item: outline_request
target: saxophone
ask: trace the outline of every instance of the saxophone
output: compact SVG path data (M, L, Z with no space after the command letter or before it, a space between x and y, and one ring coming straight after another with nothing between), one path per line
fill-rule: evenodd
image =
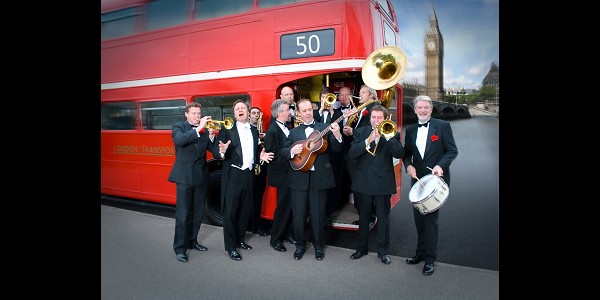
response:
M345 126L353 127L355 126L354 121L355 123L358 119L358 115L364 107L376 102L379 103L379 100L370 100L356 107L356 113L348 117Z

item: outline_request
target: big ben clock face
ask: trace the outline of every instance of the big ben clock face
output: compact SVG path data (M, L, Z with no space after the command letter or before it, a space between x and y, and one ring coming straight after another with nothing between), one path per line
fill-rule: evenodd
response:
M434 51L436 48L435 42L433 41L429 41L427 44L427 49L431 51Z

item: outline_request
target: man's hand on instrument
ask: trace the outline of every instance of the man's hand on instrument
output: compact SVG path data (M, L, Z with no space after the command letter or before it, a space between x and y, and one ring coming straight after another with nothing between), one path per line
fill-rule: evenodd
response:
M265 152L265 149L263 148L260 154L260 160L265 162L270 163L270 162L273 158L274 157L274 153L272 152Z
M428 167L428 169L430 169L431 170L433 175L437 175L438 176L443 177L443 173L444 173L442 168L438 165L437 165L432 169Z
M372 132L370 134L368 138L368 142L370 143L374 141L379 137L379 133L377 128L374 128Z
M331 131L334 135L335 137L339 139L341 136L339 124L334 122L330 126Z
M347 136L351 136L353 135L353 131L352 127L348 126L344 126L343 129L343 134Z
M296 144L298 145L294 145L291 149L291 153L292 155L296 155L302 153L303 147L305 147L301 144Z
M205 116L200 119L199 127L198 125L197 130L199 132L205 127L206 123L210 120L212 120L212 117L210 116Z

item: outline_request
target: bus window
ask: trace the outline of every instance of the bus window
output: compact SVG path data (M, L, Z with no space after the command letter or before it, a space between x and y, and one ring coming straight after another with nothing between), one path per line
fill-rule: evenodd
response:
M385 21L384 20L385 30L384 34L385 38L385 44L388 45L396 46L396 36L395 32L389 24Z
M252 7L253 0L195 0L195 19L200 20L229 15L250 11Z
M136 12L137 6L128 8L107 13L101 15L101 40L120 37L128 35L135 33L135 26L138 15Z
M110 103L103 103L101 107L101 128L111 130L131 130L135 129L135 102L112 102Z
M185 118L184 112L185 106L185 100L181 99L179 100L165 100L149 102L142 102L140 105L142 116L142 127L146 130L168 130L172 129L172 125L177 122L183 121Z
M259 7L261 8L265 8L282 5L299 2L306 1L304 0L259 0L258 3Z
M227 117L231 117L234 121L235 119L233 112L233 104L236 100L240 99L244 101L250 107L249 95L240 94L238 95L210 96L202 96L194 97L193 101L202 104L202 116L211 116L213 120L223 120Z
M147 7L146 22L147 30L154 30L179 25L187 21L188 1L186 0L155 0L148 3Z

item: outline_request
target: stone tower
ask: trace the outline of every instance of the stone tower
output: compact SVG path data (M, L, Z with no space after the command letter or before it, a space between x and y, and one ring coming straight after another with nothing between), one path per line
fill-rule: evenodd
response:
M435 9L433 7L433 14L430 18L428 31L425 36L425 46L426 72L426 87L427 95L431 97L434 100L441 101L444 94L443 85L443 65L444 47L442 35L439 29L437 17L435 13Z

